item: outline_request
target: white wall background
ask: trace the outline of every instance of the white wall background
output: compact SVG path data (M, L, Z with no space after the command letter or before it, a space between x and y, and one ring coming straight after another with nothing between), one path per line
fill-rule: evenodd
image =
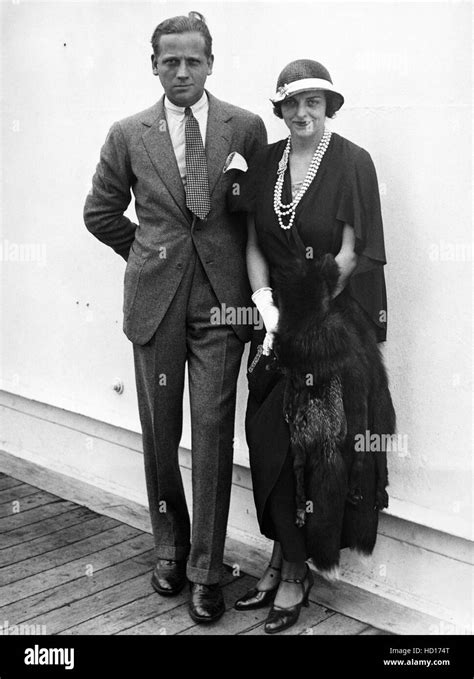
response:
M472 358L471 297L472 236L471 227L471 3L467 2L88 2L14 2L2 1L2 231L0 247L2 282L2 366L0 388L139 432L131 345L122 333L122 281L125 262L87 233L82 221L82 207L101 147L111 122L152 105L161 94L160 81L151 74L149 38L161 19L195 9L205 14L214 38L215 69L207 84L216 96L261 114L272 142L286 134L282 123L272 115L268 97L273 93L278 72L292 59L306 57L323 61L347 99L332 128L370 151L377 167L382 197L388 265L386 272L389 298L389 336L385 351L398 418L398 429L408 447L390 456L392 510L467 537L470 527L472 488L471 362ZM245 378L241 375L236 434L236 462L249 464L242 426L245 401ZM110 387L116 377L124 381L126 391L119 396ZM183 445L189 445L189 423L186 418Z

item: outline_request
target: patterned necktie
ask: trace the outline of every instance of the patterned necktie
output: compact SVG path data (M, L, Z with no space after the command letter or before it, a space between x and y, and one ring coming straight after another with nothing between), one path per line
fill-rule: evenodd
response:
M198 123L192 112L191 107L185 107L185 114L186 118L185 125L185 152L186 174L186 204L189 210L195 214L199 219L204 219L210 211L210 197L207 165L203 143Z

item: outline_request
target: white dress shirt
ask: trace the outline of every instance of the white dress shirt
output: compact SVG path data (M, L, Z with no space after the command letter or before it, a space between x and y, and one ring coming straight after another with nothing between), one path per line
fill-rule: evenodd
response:
M168 127L181 178L185 186L186 181L185 144L185 107L179 107L175 105L165 96L164 103ZM198 122L204 147L205 146L207 122L209 105L208 98L205 90L202 96L191 108L193 115Z

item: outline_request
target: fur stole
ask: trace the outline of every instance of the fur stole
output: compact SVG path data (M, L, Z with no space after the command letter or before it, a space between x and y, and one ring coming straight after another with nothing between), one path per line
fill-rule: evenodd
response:
M289 427L296 489L296 524L305 530L309 554L317 567L323 571L331 571L338 563L341 543L370 555L375 544L379 510L388 507L386 450L371 452L354 444L358 440L365 440L366 433L389 436L395 432L395 415L389 390L387 375L371 324L355 301L347 294L332 298L339 276L339 268L331 254L316 260L297 260L274 273L274 287L280 318L273 348L285 380L284 415Z

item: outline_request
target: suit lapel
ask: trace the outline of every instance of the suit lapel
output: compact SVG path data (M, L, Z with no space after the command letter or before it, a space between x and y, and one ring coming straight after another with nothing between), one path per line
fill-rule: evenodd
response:
M229 152L232 136L232 130L229 122L232 116L229 114L225 105L208 92L209 106L205 148L208 170L210 194L211 196L219 178L221 176L225 162Z
M192 221L186 205L185 191L178 167L169 132L162 98L157 104L146 112L141 121L146 128L142 136L143 142L154 168L188 222Z
M142 139L153 166L188 222L192 221L186 205L186 199L184 187L181 179L166 121L163 97L156 105L143 114L141 121L145 128ZM232 136L232 130L229 122L232 118L225 105L208 92L209 104L205 150L207 162L210 192L211 196L221 174L227 157L229 153Z

